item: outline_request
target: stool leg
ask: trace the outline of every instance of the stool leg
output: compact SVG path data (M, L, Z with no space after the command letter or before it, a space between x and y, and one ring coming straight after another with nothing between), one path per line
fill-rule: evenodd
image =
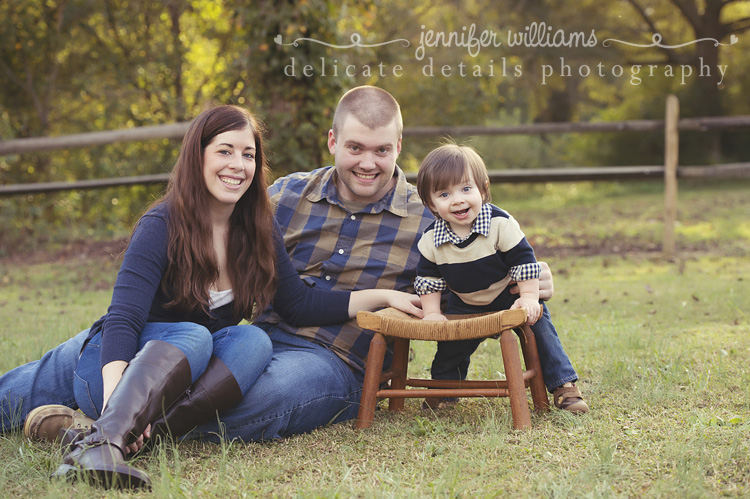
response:
M524 325L519 335L521 342L526 369L534 369L538 374L530 379L530 390L535 410L549 410L549 402L544 382L534 334L529 325Z
M402 389L406 388L410 340L403 338L394 338L394 345L393 370L394 374L390 384L390 388L395 389ZM393 411L404 410L405 398L389 398L389 410Z
M527 429L531 428L531 421L523 378L516 334L511 329L507 329L501 332L501 347L506 377L508 382L508 386L512 415L515 429Z
M382 334L375 332L371 341L366 361L365 374L358 417L355 423L355 428L367 428L371 426L373 422L377 400L377 393L379 386L383 365L386 348L386 343Z

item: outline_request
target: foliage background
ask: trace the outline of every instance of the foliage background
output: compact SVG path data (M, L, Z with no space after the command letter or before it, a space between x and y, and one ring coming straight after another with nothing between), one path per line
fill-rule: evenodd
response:
M185 121L212 103L243 103L264 117L268 125L275 175L330 163L324 145L333 107L344 89L364 82L385 87L400 100L407 125L508 125L552 121L598 121L662 118L666 94L678 94L683 116L748 114L750 2L727 0L623 0L563 2L548 0L327 1L93 0L0 0L0 141ZM382 411L372 432L355 432L350 425L337 425L282 441L256 445L188 443L162 448L140 461L155 481L155 496L442 497L509 495L516 497L747 497L750 483L747 434L750 423L747 271L750 234L746 181L680 181L679 255L675 261L652 260L638 252L659 249L663 188L656 183L583 183L493 187L493 197L507 203L556 274L555 323L580 375L593 414L577 419L558 411L535 415L533 432L512 432L506 402L469 401L444 415L424 415L413 402L402 415ZM87 325L107 307L121 247L117 241L162 189L152 186L0 198L0 316L7 325L0 333L0 369L6 370L33 359ZM661 134L592 134L472 139L492 169L663 163ZM178 141L153 141L0 157L0 184L84 179L168 172L176 158ZM462 32L463 27L520 32L536 21L569 33L595 30L599 45L587 48L497 47L472 57L464 47L431 48L434 65L500 66L523 66L522 76L425 77L413 54L424 30ZM58 447L30 442L17 432L0 437L0 489L7 495L102 497L101 490L47 480L62 458ZM750 146L746 131L681 135L682 164L705 164L746 160ZM323 57L339 66L404 66L403 76L303 77L298 69ZM667 65L695 64L700 56L729 66L721 87L710 79L663 77ZM668 50L600 45L608 37L647 45L657 31L670 46L709 36L727 44L735 34L739 41L730 47L706 42ZM439 138L405 140L400 164L411 171ZM410 42L341 50L318 44L276 45L307 37L345 46L356 32L367 46L404 38ZM485 342L473 362L479 377L496 369L497 342ZM625 77L579 77L577 67L623 65ZM541 85L541 64L558 65L561 56L572 67L571 77L554 76ZM632 86L627 77L632 64L657 64L654 77ZM417 350L415 367L426 373L433 351ZM283 74L292 56L297 63L297 77ZM36 253L64 244L63 251Z
M662 118L665 95L675 92L681 99L682 116L749 114L750 104L744 94L750 79L750 39L743 34L750 28L750 2L743 0L583 0L574 4L551 1L484 0L415 2L380 0L336 2L320 0L285 1L133 0L0 0L0 139L47 136L185 121L213 103L234 103L248 106L267 121L274 175L314 168L331 162L324 143L336 102L344 90L358 84L374 84L390 90L402 104L406 125L509 125L534 122L616 120ZM70 239L121 237L161 190L160 185L0 198L0 254L30 245L44 246ZM473 141L492 169L598 165L661 164L663 147L662 134L609 134L478 138ZM177 155L178 141L156 140L79 149L0 156L0 184L86 179L169 172ZM749 157L747 133L687 134L681 143L682 164L702 164L733 161ZM415 58L422 37L429 32L466 34L473 24L478 37L484 29L494 31L503 44L473 52L462 46L426 47L424 60ZM575 33L596 34L594 47L509 46L510 33L522 34L536 24L568 38ZM416 169L422 157L440 138L407 139L400 162L407 171ZM648 46L657 32L663 36L662 45L678 45L704 38L717 39L722 45L707 41L672 49L635 47L617 42L605 47L603 41L610 38ZM651 77L642 68L637 86L630 77L633 65L654 64ZM715 64L728 65L727 73L719 86ZM681 82L681 66L692 67L693 76ZM359 35L362 46L343 49L328 45L349 45ZM697 77L703 63L711 67L711 76ZM543 81L543 65L550 65L555 74ZM423 73L427 61L434 67L433 77ZM448 64L452 75L443 77L440 68ZM313 66L312 77L302 73L305 65ZM613 76L613 67L622 66L623 76ZM570 66L570 76L561 76L562 65ZM583 65L591 69L591 76L581 77ZM355 76L345 75L348 65L355 67ZM399 77L392 74L396 64L403 68ZM465 64L466 77L459 74L459 64ZM676 75L664 76L670 67Z

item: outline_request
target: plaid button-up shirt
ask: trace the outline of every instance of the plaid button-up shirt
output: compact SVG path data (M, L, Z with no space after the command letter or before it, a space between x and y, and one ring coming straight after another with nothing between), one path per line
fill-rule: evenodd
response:
M423 231L435 218L423 205L414 187L407 182L400 168L396 168L397 183L394 189L378 202L366 205L351 203L341 198L335 186L335 167L326 167L309 172L294 173L277 180L269 189L277 220L294 267L308 284L326 289L351 290L378 288L413 292L413 282L419 257L417 245ZM357 326L354 319L342 324L333 326L296 328L285 324L277 314L270 310L260 316L256 321L274 323L283 330L305 337L328 348L345 361L354 370L364 373L364 365L372 333Z

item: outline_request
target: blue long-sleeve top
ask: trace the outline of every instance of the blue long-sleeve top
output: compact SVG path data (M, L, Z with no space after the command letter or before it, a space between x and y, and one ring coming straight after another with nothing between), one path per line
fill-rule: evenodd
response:
M162 289L161 282L167 267L168 225L169 209L163 204L148 211L139 221L133 233L116 280L110 305L106 314L93 324L89 333L89 338L102 331L102 339L100 359L102 366L116 360L130 361L136 355L139 335L146 322L191 322L203 325L212 333L226 327L238 324L242 318L234 313L232 302L214 309L207 313L201 308L186 312L174 307L168 308L164 305L172 300ZM272 307L282 315L287 323L302 326L335 324L347 321L350 291L327 291L313 288L305 284L294 269L281 239L279 228L275 226L274 234L277 263L277 288Z

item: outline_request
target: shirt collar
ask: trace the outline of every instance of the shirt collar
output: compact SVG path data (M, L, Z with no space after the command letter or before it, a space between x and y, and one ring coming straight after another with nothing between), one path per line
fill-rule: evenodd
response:
M360 212L374 214L384 211L389 211L395 215L402 217L408 216L408 199L409 185L403 172L397 165L394 174L397 180L395 187L381 199L373 203L364 206L349 202L340 197L336 184L337 175L334 166L329 166L324 172L317 183L310 188L306 194L307 199L313 203L324 200L331 204L336 205L348 212L353 213Z
M491 214L492 210L490 204L483 204L478 215L473 224L469 234L465 238L461 238L453 232L448 223L441 219L436 220L434 228L434 245L437 247L445 243L450 242L454 244L458 244L469 238L472 234L476 233L488 237L489 233L492 215Z

